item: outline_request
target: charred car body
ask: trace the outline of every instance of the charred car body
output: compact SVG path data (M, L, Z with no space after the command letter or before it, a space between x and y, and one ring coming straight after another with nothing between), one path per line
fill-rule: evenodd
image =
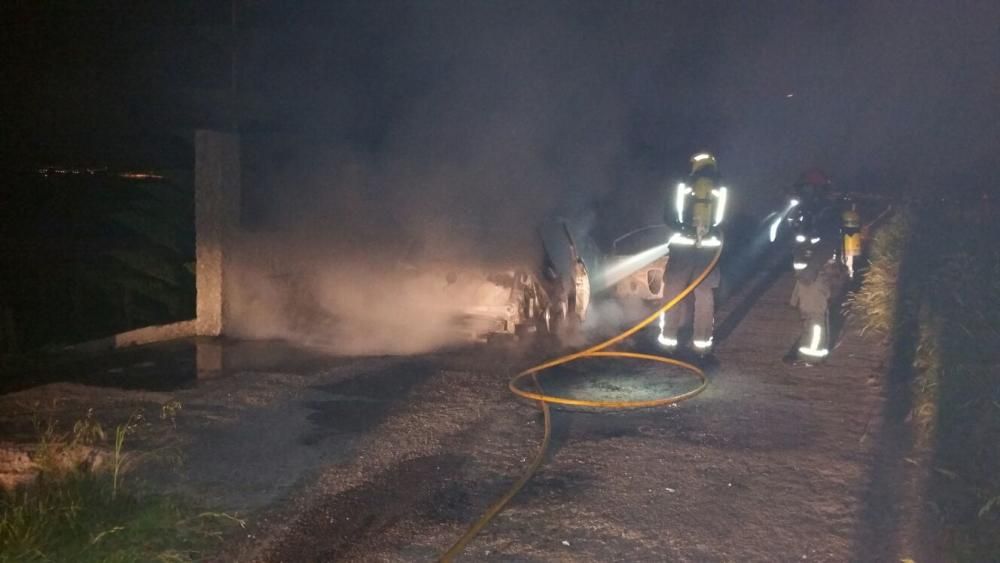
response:
M562 223L559 236L541 236L544 253L543 263L536 267L519 267L489 274L468 270L454 270L446 273L447 286L456 293L465 293L464 285L477 284L475 304L468 306L457 321L468 335L477 340L486 340L499 336L523 336L534 333L555 334L580 330L588 315L593 299L629 300L646 305L657 303L663 299L663 276L668 260L666 250L667 226L659 225L635 230L615 240L610 255L603 256L592 254L587 262L581 257L567 223Z

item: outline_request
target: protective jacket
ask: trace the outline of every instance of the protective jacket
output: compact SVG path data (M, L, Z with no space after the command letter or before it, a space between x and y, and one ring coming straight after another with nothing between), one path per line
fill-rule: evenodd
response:
M674 234L671 240L671 246L692 246L703 248L718 247L721 243L719 227L723 220L727 201L727 188L719 185L717 174L713 171L709 173L696 172L692 174L688 181L679 183L675 188L672 207L668 205L665 216L665 222L673 227Z

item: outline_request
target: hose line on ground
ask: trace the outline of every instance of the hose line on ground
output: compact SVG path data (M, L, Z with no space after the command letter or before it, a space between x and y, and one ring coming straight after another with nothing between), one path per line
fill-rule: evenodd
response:
M723 246L720 244L708 266L684 289L654 312L634 326L611 338L581 351L561 356L529 368L515 375L509 383L509 389L518 396L537 401L543 414L544 432L542 441L534 458L518 479L503 496L491 505L483 514L441 557L441 562L450 562L463 551L466 546L494 517L498 515L531 478L542 464L550 441L551 431L551 419L549 403L597 408L622 409L641 408L674 404L691 398L703 391L707 386L707 379L703 371L695 365L672 358L656 355L607 349L637 333L658 319L660 315L673 308L698 287L708 276L716 266L720 258ZM609 358L646 360L683 368L695 374L699 380L699 385L692 390L679 394L655 399L636 401L606 401L569 398L545 394L537 377L540 372L584 358ZM535 391L529 391L518 385L521 380L530 377Z

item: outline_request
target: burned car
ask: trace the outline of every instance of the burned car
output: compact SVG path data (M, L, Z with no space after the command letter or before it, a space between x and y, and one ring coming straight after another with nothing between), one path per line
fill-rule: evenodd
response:
M555 241L542 233L543 260L539 266L524 264L502 271L484 272L471 268L452 268L445 273L445 290L455 299L452 303L464 303L462 310L455 320L457 325L478 341L506 335L522 337L532 333L553 334L568 330L576 330L586 318L590 300L590 281L587 266L576 250L576 246L567 226L563 224Z
M545 258L541 267L520 266L507 271L487 274L469 270L451 272L447 281L452 292L464 294L463 284L478 284L476 291L477 298L466 307L458 322L479 340L505 335L522 336L532 333L558 334L581 329L594 299L627 302L631 311L641 311L663 300L664 287L663 278L668 261L667 249L668 229L665 225L655 225L634 230L614 240L610 255L600 256L590 253L588 262L581 257L568 225L564 224L558 229L541 235Z

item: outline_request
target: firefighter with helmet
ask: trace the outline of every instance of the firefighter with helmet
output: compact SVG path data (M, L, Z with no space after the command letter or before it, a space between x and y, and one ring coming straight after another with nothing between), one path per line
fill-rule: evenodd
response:
M798 212L794 217L793 268L796 280L789 304L798 309L802 325L802 330L794 353L789 359L809 365L823 362L830 353L830 332L829 309L831 297L840 293L843 282L843 268L838 258L840 254L837 227L836 207L830 200L831 181L816 168L802 174L795 186L794 198L799 198Z
M724 218L727 199L727 188L721 185L716 159L706 151L691 157L691 172L686 182L679 183L675 188L665 211L665 221L673 230L669 243L669 257L665 277L664 297L669 298L680 293L709 265L722 243L720 226ZM719 286L720 276L718 269L714 269L694 291L694 324L691 345L699 356L710 355L713 345L714 317L714 290ZM678 333L682 319L682 307L675 307L660 316L658 343L672 352L679 344Z

